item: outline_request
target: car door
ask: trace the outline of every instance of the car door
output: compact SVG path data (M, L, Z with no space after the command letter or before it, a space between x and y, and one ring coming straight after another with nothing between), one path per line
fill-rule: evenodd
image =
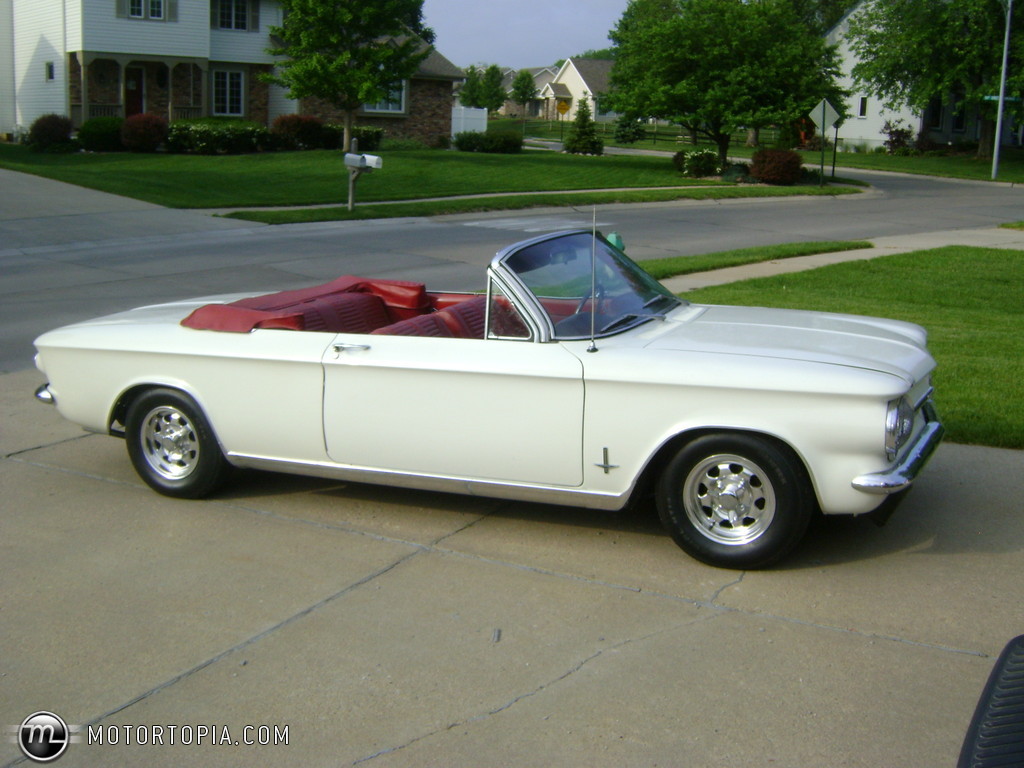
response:
M584 390L581 361L557 343L499 339L473 339L341 334L324 355L324 432L328 455L334 462L361 467L425 475L561 486L579 486L582 482L582 427Z

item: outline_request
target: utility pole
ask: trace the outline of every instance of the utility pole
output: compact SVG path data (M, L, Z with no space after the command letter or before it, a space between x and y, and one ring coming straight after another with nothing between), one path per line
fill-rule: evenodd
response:
M999 97L994 142L992 171L991 176L992 180L997 180L1004 116L1008 58L1009 49L1013 0L1006 0L1007 10L1006 9L1005 31Z

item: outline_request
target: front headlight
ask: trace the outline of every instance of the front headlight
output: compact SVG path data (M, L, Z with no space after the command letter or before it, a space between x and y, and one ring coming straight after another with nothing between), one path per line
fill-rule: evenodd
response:
M890 461L894 460L910 437L913 429L914 413L913 407L906 397L890 401L887 411L885 429L885 448L887 457Z

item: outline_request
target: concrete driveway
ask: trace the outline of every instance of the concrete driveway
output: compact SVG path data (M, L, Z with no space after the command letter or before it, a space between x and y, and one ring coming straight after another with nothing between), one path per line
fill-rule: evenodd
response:
M1024 569L1024 534L1017 483L1024 466L1020 452L944 445L890 525L880 530L865 520L823 520L793 558L771 571L743 573L709 568L686 557L661 531L650 509L633 517L254 473L240 474L227 493L202 503L169 500L147 490L131 471L121 440L82 433L30 396L41 375L26 371L0 376L0 485L4 492L0 527L0 723L12 727L41 709L83 728L60 765L531 766L951 766L995 654L1022 629L1019 578ZM0 766L28 762L10 741L0 746Z

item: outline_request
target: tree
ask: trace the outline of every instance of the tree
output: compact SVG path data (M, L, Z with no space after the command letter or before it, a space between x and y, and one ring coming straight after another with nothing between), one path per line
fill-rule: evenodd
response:
M906 105L921 113L934 98L955 99L958 113L980 111L983 122L978 156L990 156L993 148L996 104L986 98L998 95L1006 11L1005 0L883 0L868 0L851 19L849 36L852 48L860 60L853 69L855 79L882 97L889 108ZM1024 35L1017 34L1012 40L1007 91L1019 94L1024 84L1024 76L1020 65L1024 58ZM1015 7L1012 28L1024 30L1024 3Z
M726 164L732 133L740 128L785 123L802 116L822 97L832 97L833 103L844 104L837 83L837 55L820 36L807 34L790 0L761 0L747 3L742 0L632 0L610 36L617 48L611 75L611 105L617 112L671 120L717 144L721 164Z
M599 155L603 154L603 142L597 134L590 107L588 95L584 93L584 97L580 100L573 122L570 126L569 133L563 145L564 151L570 153Z
M812 34L823 35L831 29L856 3L852 0L791 0L795 12Z
M410 24L415 25L421 18L423 0L281 0L280 4L284 12L282 26L271 26L270 33L280 41L267 51L283 59L265 79L288 89L288 96L293 99L318 98L336 107L343 115L345 149L350 146L355 114L364 104L382 101L405 79L411 77L431 50L421 39L410 33Z
M476 67L471 66L465 71L466 77L459 91L459 100L463 106L473 108L482 108L480 88L481 90L481 84L480 72Z
M484 72L481 81L480 96L481 106L494 113L501 109L507 99L507 94L503 84L504 76L497 64L491 64Z
M512 83L511 96L513 101L520 105L521 109L524 129L525 132L525 127L527 112L527 105L537 96L537 92L536 82L532 74L527 70L520 70L516 76Z

